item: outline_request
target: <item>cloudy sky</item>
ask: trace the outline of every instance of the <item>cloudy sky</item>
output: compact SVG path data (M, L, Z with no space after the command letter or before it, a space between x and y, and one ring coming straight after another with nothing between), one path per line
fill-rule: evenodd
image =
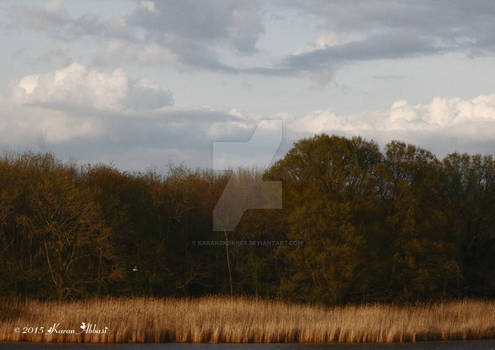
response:
M395 138L429 148L440 156L455 151L495 153L495 2L488 0L389 1L369 0L274 0L270 1L206 0L155 1L151 0L47 0L1 0L0 5L0 75L0 150L5 151L52 151L60 158L88 162L105 162L127 170L164 169L169 163L211 167L215 141L248 141L261 120L283 120L283 141L277 153L282 155L297 138L323 132L350 136L360 135L383 144ZM263 146L236 157L250 162L263 158Z

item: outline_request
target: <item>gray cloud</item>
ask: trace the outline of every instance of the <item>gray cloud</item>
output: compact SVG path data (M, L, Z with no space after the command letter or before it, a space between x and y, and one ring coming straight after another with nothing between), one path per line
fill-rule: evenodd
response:
M217 52L217 48L224 48L241 55L250 55L257 52L256 44L264 29L259 13L261 6L259 1L211 0L201 1L185 0L183 1L154 1L140 2L136 8L127 18L128 23L138 28L144 32L144 40L147 44L154 43L173 52L179 63L194 68L231 73L239 73L240 70L222 62ZM146 4L151 6L142 6Z
M307 19L317 21L319 30L333 34L338 38L351 34L361 39L316 48L308 51L280 58L278 62L268 64L264 67L258 66L240 68L222 63L214 49L216 45L225 44L238 52L256 54L256 42L265 30L259 14L260 4L249 2L216 1L212 3L184 1L179 3L162 1L155 3L155 12L139 6L129 17L129 22L145 30L147 41L155 42L173 51L184 65L208 70L235 73L270 75L293 75L308 72L323 72L330 79L334 71L343 65L362 61L405 58L434 55L451 52L464 52L470 55L492 54L495 47L495 23L492 19L495 14L495 4L482 0L470 2L441 0L433 2L424 0L412 2L401 1L365 0L354 2L339 0L330 2L318 0L302 1L296 0L274 1L270 3L274 8L294 10L302 16L312 16Z
M153 74L166 65L185 71L203 70L232 74L247 74L269 76L308 76L324 84L333 78L334 73L346 65L379 60L392 60L439 55L456 52L471 56L492 55L495 51L495 5L487 1L386 1L372 0L360 1L272 0L268 6L260 2L225 0L191 1L163 1L141 0L127 15L110 18L90 11L76 17L68 12L61 1L50 1L41 6L16 5L11 12L11 24L44 32L57 39L44 53L23 53L30 67L20 78L13 82L11 96L5 101L0 101L0 144L2 148L51 150L63 158L75 157L79 160L111 162L125 169L143 169L151 165L161 167L171 161L210 167L213 140L247 141L260 118L278 115L245 115L226 106L216 109L175 107L172 92L152 81L130 77L120 66L126 67L137 74L153 64ZM294 102L309 112L287 117L287 137L283 150L290 148L290 140L322 132L364 136L384 143L394 139L401 139L425 146L440 154L460 150L493 153L495 125L495 97L474 89L475 98L434 98L425 105L396 101L388 110L356 115L313 109L339 103L330 96L304 100L309 94L296 95L290 84L258 87L265 80L253 78L253 91L265 93L267 101L274 94L294 96ZM258 44L264 32L274 28L263 22L275 16L268 12L282 12L275 26L290 17L288 11L317 27L302 34L315 34L313 42L290 47L291 39L278 46L274 37L270 38L275 50L282 48L287 55L269 51L269 43ZM93 66L66 62L79 48L90 54ZM220 93L212 105L228 106L234 100ZM400 72L385 72L373 78L391 80L400 78ZM198 102L189 98L185 81L180 100L192 105ZM271 111L284 110L283 106L272 106ZM419 100L410 95L405 97L413 101Z
M151 165L164 168L169 162L179 163L183 161L191 165L210 167L213 140L225 138L244 139L255 126L253 118L244 116L235 111L228 112L201 108L186 108L174 107L171 93L163 89L155 82L143 79L130 79L122 68L111 71L101 71L86 67L77 62L66 67L49 73L27 75L12 84L12 91L8 99L0 100L0 147L4 149L53 151L62 158L74 157L82 161L87 160L113 163L125 169L143 169Z
M86 36L92 36L104 38L117 38L133 42L138 41L132 28L128 26L124 17L116 17L109 19L104 19L97 14L89 11L78 17L72 17L66 9L62 0L47 0L43 6L18 4L14 6L10 9L10 17L3 20L8 22L6 28L15 29L19 27L25 27L40 31L44 31L53 37L65 41L73 41Z
M339 36L353 34L362 37L362 39L334 45L316 47L312 50L292 55L282 60L282 65L287 67L289 71L314 71L325 70L346 63L371 60L404 58L453 52L464 52L470 55L485 54L493 54L495 39L495 3L479 0L467 2L458 0L450 1L446 0L430 1L423 0L411 2L405 1L363 0L350 2L342 0L328 2L316 0L305 1L291 0L278 2L280 6L287 6L303 13L309 13L318 20L319 29Z
M141 114L137 112L119 113L109 113L105 111L96 111L82 118L76 114L32 106L7 106L3 105L0 114L0 148L4 150L8 149L53 152L59 157L65 159L76 159L82 162L102 162L115 165L125 170L143 170L151 166L164 171L169 163L179 164L184 163L191 166L211 167L213 143L216 139L231 138L242 141L248 139L255 126L255 122L221 111L198 109L177 109L173 107L150 113Z
M255 45L263 30L263 26L258 15L260 8L259 0L242 2L234 0L206 0L198 2L193 0L184 0L182 1L160 1L156 2L148 1L152 6L152 11L149 7L139 6L128 16L128 22L145 30L147 39L167 44L172 41L177 40L184 42L192 42L201 43L205 45L218 44L227 44L242 53L251 53L256 51Z
M471 56L493 54L495 50L495 3L483 0L466 2L461 0L417 1L379 0L337 1L307 0L273 0L267 4L257 1L207 0L198 2L192 0L168 1L141 0L136 2L136 7L126 16L107 19L89 12L77 18L70 17L60 1L51 0L44 7L26 6L17 6L15 12L18 23L49 32L54 36L66 40L89 36L113 40L121 40L134 47L139 62L172 63L181 69L198 69L236 74L250 74L287 76L310 72L323 73L323 80L331 79L334 71L347 64L371 60L404 58L433 55L451 52L463 52ZM258 39L264 34L265 26L263 12L269 4L271 11L284 11L291 10L310 21L315 22L320 33L331 33L337 42L320 44L306 50L295 47L296 53L262 65L241 68L224 62L219 50L226 50L235 55L256 55ZM155 53L152 60L143 59L146 55L140 53L147 50ZM340 40L349 35L352 40Z
M428 40L404 31L371 36L365 39L309 51L304 53L294 54L285 58L281 62L281 67L286 68L281 70L274 70L275 73L295 74L300 73L310 73L310 77L319 85L323 85L332 80L336 70L344 65L359 62L383 59L395 59L415 57L436 54L444 52L448 52L448 48L436 46Z
M493 37L493 33L486 30L495 26L491 20L495 11L495 4L489 1L481 0L475 0L468 2L460 0L440 0L436 1L420 0L414 2L398 0L359 0L351 2L343 0L328 1L314 0L284 0L277 3L281 6L291 7L297 11L310 13L319 19L319 24L322 29L340 32L368 32L386 30L410 30L420 35L424 34L446 40L450 40L462 37L483 38L487 36Z
M46 31L55 37L62 38L66 27L70 25L70 18L61 1L47 1L44 6L29 6L17 5L13 7L11 11L13 16L14 21L11 23L17 23L38 30Z
M350 136L359 135L379 141L382 145L395 138L424 146L441 155L455 151L464 151L492 153L495 146L493 135L495 131L495 95L483 95L470 99L436 97L430 103L422 105L411 104L404 100L394 102L388 110L371 112L364 115L341 115L329 110L315 110L305 115L280 114L272 116L245 115L236 110L227 111L202 108L184 108L162 105L158 87L148 81L129 81L121 70L108 73L95 72L76 65L57 72L60 86L54 85L51 74L27 76L20 80L9 100L0 101L0 147L4 149L53 151L61 158L74 158L84 161L112 163L124 169L138 170L152 166L163 171L169 162L179 163L184 162L191 166L211 167L213 141L247 141L262 118L286 119L286 138L277 156L282 156L290 147L292 141L300 137L323 132ZM264 156L258 149L250 153L239 155L239 162L258 159ZM95 78L99 85L94 85L96 96L84 92L84 84L93 86ZM132 99L147 101L143 109ZM74 93L75 89L81 93L83 100L78 101ZM133 98L134 88L143 90ZM139 96L150 88L152 93ZM154 103L161 108L150 108ZM72 86L75 77L78 83Z
M61 1L52 0L41 6L16 5L12 10L14 20L10 22L10 27L21 26L44 31L56 38L65 41L71 41L85 37L94 37L109 40L121 40L134 47L137 52L144 50L147 46L154 44L173 53L179 64L191 68L232 73L238 73L242 71L224 63L218 56L217 49L221 48L230 50L239 55L251 55L257 52L256 44L264 29L260 14L261 5L258 0L242 2L234 0L207 0L199 2L190 0L178 1L158 1L146 0L136 1L136 8L126 16L105 19L93 12L87 12L78 17L71 17ZM154 60L161 64L166 60ZM121 54L114 51L115 56Z

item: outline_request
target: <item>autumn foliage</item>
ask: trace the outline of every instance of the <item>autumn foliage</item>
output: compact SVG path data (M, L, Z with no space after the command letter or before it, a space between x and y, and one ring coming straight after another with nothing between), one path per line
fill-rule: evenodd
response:
M318 135L298 142L283 158L264 172L246 169L222 174L173 166L166 175L153 172L129 173L104 165L82 166L59 161L49 154L9 154L0 159L0 295L63 300L100 296L135 296L174 297L228 294L262 297L330 305L353 302L411 301L471 297L495 297L495 163L492 156L452 154L440 159L424 149L398 142L390 142L382 151L376 143L357 138ZM248 210L234 232L213 232L212 212L230 176L257 176L283 183L283 210ZM298 241L300 245L240 245L241 241L264 242ZM231 245L220 244L201 245L196 242L225 242Z

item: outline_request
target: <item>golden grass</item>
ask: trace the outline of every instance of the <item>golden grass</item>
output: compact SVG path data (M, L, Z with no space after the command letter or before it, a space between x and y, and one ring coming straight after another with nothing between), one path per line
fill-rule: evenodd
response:
M457 340L491 338L495 337L495 302L474 301L470 300L415 306L373 305L349 306L328 308L305 305L294 305L281 302L243 298L208 297L197 299L160 299L146 298L100 299L60 303L54 302L0 300L0 341L7 342L27 341L40 342L130 343L155 342L232 343L371 343L410 342L430 340ZM81 322L92 323L98 328L110 327L106 334L46 334L46 330L55 323L60 323L59 329L73 329L79 331ZM45 327L44 334L23 334L15 331L15 327L30 327Z

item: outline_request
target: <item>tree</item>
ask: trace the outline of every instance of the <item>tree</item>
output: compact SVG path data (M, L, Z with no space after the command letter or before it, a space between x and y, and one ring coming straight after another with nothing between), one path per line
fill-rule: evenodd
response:
M103 221L98 205L93 201L91 193L86 190L79 188L74 178L74 172L63 168L52 162L47 168L40 168L39 178L31 182L29 190L29 212L19 217L18 220L22 225L39 243L40 254L44 260L44 273L51 282L52 289L58 300L70 297L76 297L84 295L94 288L101 290L104 283L111 275L108 260L112 258L111 248L109 244L110 231Z
M420 148L395 141L386 146L386 180L389 191L386 198L389 204L386 219L387 228L391 235L389 239L392 249L392 262L389 280L391 289L390 294L397 294L399 298L410 300L429 298L437 296L446 296L452 286L457 284L460 274L455 246L447 228L448 221L443 209L442 176L441 164L432 153Z
M289 151L287 155L270 170L269 175L271 179L284 181L284 188L286 217L288 229L287 236L289 240L300 240L304 242L303 246L295 249L291 247L281 247L278 253L285 257L287 268L282 280L282 290L285 295L295 299L327 303L334 303L343 301L354 277L354 270L357 265L362 238L352 225L350 211L351 205L347 194L350 187L355 186L359 178L356 170L360 166L353 146L361 140L351 140L334 136L320 135L313 138L301 140Z

